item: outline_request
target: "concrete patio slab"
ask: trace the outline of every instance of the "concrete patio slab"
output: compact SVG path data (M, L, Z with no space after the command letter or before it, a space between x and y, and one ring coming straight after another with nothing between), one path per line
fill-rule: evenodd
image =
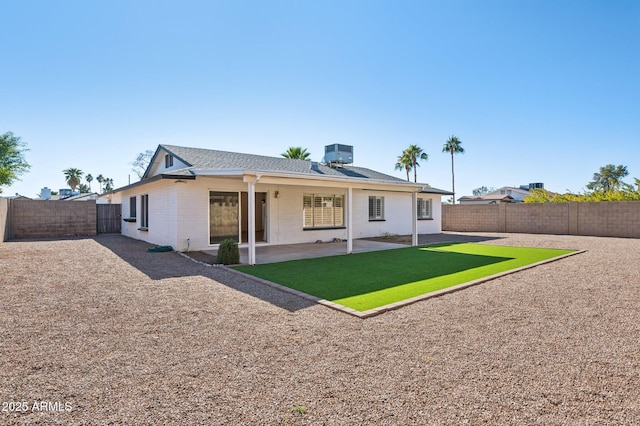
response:
M341 255L347 253L347 242L328 242L324 243L308 243L284 245L256 245L256 264L264 264L293 260ZM394 243L359 239L353 241L353 253L357 253L373 251L386 250L407 247L406 244ZM247 247L240 246L240 261L243 265L248 263L248 251ZM217 256L217 250L208 250L203 252L213 256Z

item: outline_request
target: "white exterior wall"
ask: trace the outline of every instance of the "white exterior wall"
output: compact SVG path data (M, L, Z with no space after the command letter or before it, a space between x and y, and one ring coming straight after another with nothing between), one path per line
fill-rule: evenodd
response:
M177 195L174 180L159 180L146 185L134 187L114 194L111 199L111 203L122 203L122 213L123 219L129 217L129 207L130 197L136 196L136 222L130 222L122 221L122 235L158 245L170 245L177 249L177 234L176 223ZM149 195L149 222L148 231L140 230L142 214L141 195Z
M426 219L418 220L418 234L436 234L442 232L442 204L440 195L432 194L418 194L418 198L428 199L432 199L432 219Z
M340 229L303 230L303 194L317 194L340 195L345 196L345 213L346 211L346 188L332 188L308 186L293 186L277 185L279 195L277 199L271 197L270 216L270 223L271 237L270 242L278 244L285 244L320 241L330 241L335 238L346 239L346 228ZM259 184L255 191L261 191ZM346 216L344 222L346 225Z
M236 192L247 192L249 186L240 178L199 176L194 180L164 179L122 191L112 195L111 203L122 203L123 219L129 216L129 196L137 196L137 223L122 222L122 235L160 245L170 245L179 251L192 250L207 250L213 248L209 243L209 191ZM318 186L300 186L258 183L254 191L267 194L267 222L266 227L269 244L288 244L320 241L330 241L335 238L347 239L347 228L308 230L303 230L303 194L332 194L345 196L345 227L346 225L347 189ZM353 190L353 238L381 236L385 233L403 235L412 234L412 193L368 190ZM433 220L419 220L418 233L441 233L441 196L419 193L418 198L432 198ZM385 221L368 221L368 197L373 195L385 197ZM149 231L139 231L141 214L140 197L144 194L149 194Z
M354 190L353 193L354 198L353 203L353 238L360 238L380 236L385 234L406 235L412 233L412 194L408 192L398 193L383 191L372 191ZM369 221L369 196L384 197L384 221Z

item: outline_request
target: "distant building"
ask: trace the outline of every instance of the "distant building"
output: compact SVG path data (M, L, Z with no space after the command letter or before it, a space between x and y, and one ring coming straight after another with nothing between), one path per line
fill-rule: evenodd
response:
M530 189L544 189L544 183L530 183L527 185L521 185L517 187L506 186L495 190L481 196L463 196L458 200L460 204L486 204L509 203L518 203L523 201L531 193Z

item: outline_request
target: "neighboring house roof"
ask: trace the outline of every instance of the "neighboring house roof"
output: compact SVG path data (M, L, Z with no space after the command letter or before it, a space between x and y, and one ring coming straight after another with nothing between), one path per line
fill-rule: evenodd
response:
M31 198L21 195L18 194L18 195L3 197L5 198L14 200L17 199L25 199L30 200Z
M488 204L500 202L510 202L514 200L513 196L507 195L485 195L481 196L463 196L457 200L462 203L467 202L472 202L479 203L483 202Z
M99 194L94 192L95 193L81 193L81 194L69 197L63 198L60 200L69 201L82 201L95 200L101 196Z
M521 199L529 195L530 193L529 189L524 189L516 187L505 186L505 187L500 188L490 192L485 195L518 195L513 199Z

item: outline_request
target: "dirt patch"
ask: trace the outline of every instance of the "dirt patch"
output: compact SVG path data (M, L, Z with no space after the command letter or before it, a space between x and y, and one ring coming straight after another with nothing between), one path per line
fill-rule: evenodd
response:
M183 252L183 254L197 261L202 262L207 264L211 264L215 263L216 259L216 256L200 251L190 251L188 252Z

